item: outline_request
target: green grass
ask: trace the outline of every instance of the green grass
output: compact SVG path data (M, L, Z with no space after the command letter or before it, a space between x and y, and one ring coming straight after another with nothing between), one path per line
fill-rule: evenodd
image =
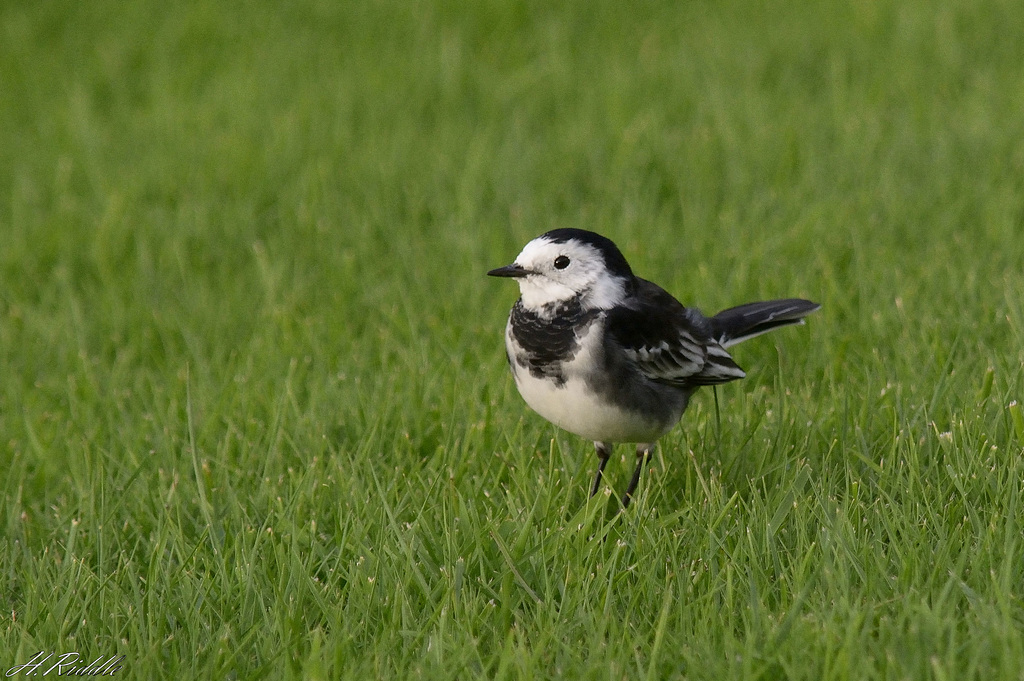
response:
M10 0L0 10L0 672L42 651L125 656L122 678L1024 679L1024 6L1016 2L620 2L130 3ZM756 298L801 295L825 304L809 323L736 348L748 379L721 388L698 395L680 426L663 439L630 512L616 515L611 497L585 498L596 461L590 444L558 431L525 408L507 374L501 335L514 288L483 273L510 260L529 238L554 227L588 227L617 240L637 272L709 312ZM633 465L625 446L608 467L608 484L621 491Z

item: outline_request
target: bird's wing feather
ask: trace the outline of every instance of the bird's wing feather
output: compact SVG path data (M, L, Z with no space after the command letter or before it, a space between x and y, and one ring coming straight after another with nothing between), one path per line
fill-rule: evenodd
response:
M640 286L627 305L608 311L606 330L612 340L619 345L627 359L635 364L638 370L651 380L682 387L718 384L742 378L745 374L728 353L712 336L710 323L699 311L686 308L661 288L644 280L639 280Z

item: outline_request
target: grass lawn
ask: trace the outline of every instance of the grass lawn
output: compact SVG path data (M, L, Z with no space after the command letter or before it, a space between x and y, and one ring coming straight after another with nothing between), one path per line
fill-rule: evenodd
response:
M81 653L82 663L124 655L119 678L158 679L1010 679L1024 679L1024 37L1024 3L996 1L652 2L202 2L9 0L0 5L0 673L39 653ZM735 348L748 379L698 394L680 426L663 439L628 513L607 494L586 499L596 460L591 445L542 421L515 394L501 339L516 287L483 274L510 261L530 238L555 227L591 228L616 240L636 271L708 313L757 298L804 296L825 305L808 323ZM607 486L622 491L634 464L631 449L621 446L606 471Z

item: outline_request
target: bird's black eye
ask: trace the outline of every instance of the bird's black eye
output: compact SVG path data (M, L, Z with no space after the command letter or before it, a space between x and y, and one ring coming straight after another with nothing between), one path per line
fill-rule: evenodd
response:
M564 269L569 266L570 262L569 258L563 255L559 255L553 262L555 268L560 270Z

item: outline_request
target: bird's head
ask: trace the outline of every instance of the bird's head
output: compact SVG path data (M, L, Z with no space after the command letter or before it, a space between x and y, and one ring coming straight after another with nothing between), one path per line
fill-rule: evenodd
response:
M515 278L519 285L523 303L527 308L535 309L576 299L584 309L605 309L615 306L627 296L634 279L630 266L612 241L595 233L577 229L558 229L546 233L529 242L512 264L487 272L491 276Z

